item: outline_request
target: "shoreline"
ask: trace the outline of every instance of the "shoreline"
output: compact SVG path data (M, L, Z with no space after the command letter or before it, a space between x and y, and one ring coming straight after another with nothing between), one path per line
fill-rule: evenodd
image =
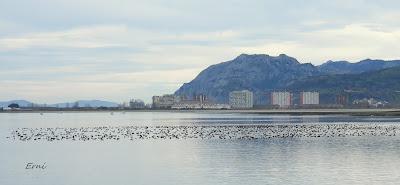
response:
M185 110L155 109L133 110L123 110L118 109L114 110L6 110L0 111L0 115L2 113L88 113L103 112L107 113L116 112L149 112L180 113L198 113L221 114L230 114L234 113L241 114L256 114L279 115L338 115L361 116L400 116L400 109L253 109L231 110Z

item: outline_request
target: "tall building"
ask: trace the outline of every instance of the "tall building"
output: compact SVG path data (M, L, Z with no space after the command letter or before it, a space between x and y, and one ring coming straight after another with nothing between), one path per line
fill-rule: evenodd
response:
M281 108L288 108L292 105L292 101L293 97L292 93L288 92L272 92L271 95L271 104L273 105L277 105Z
M143 109L145 108L145 104L142 100L138 99L131 99L129 102L129 108L136 109Z
M336 103L336 104L346 106L344 105L348 105L349 101L349 97L347 95L341 94L342 95L337 95L335 99Z
M233 91L229 93L229 103L232 108L241 109L252 108L253 106L253 94L252 92L247 90L242 90L244 91Z
M196 95L194 99L196 101L200 101L198 102L202 103L207 101L207 96L202 94L198 94L200 95Z
M300 104L303 105L318 105L319 103L319 92L301 92L300 95Z

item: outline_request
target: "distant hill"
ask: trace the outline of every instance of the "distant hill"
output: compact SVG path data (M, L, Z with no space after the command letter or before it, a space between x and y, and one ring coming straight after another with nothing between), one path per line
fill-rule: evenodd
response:
M15 103L22 107L27 107L31 105L32 103L26 100L13 100L9 101L4 101L0 102L0 108L2 107L4 108L9 106L10 104Z
M297 61L295 58L282 54L278 56L273 56L258 54L253 55L243 54L233 60L210 66L204 70L194 79L191 82L183 84L175 93L177 95L183 95L191 97L196 94L203 94L207 96L211 99L218 102L227 102L229 91L248 89L254 92L256 104L263 104L267 103L267 92L279 89L282 90L294 87L294 83L304 79L310 79L317 77L341 74L357 74L385 69L396 66L400 66L400 61L394 61L372 60L368 59L355 63L351 63L344 61L334 62L330 61L317 67L308 63L303 64ZM327 77L332 78L333 76Z
M78 106L81 107L95 107L93 108L102 107L118 107L118 103L106 101L98 100L78 100L80 101L70 102L61 103L53 104L48 104L45 106L50 107L57 107L61 108L72 107L77 103ZM28 101L24 100L10 100L12 101L8 101L0 102L0 107L7 107L12 103L16 103L21 107L31 107L33 103L33 102ZM37 105L43 106L43 104L38 104L34 103Z
M118 103L106 101L98 100L77 100L79 101L71 102L61 103L49 105L49 106L54 107L64 108L68 107L72 107L76 104L80 107L96 107L94 108L101 107L118 107Z
M287 86L287 89L294 91L299 91L303 90L320 92L322 101L328 102L332 102L336 94L341 94L346 93L356 98L362 98L371 97L387 101L400 103L400 67L392 67L394 68L383 69L376 71L371 71L358 74L354 74L328 75L309 78L301 79L292 82L292 84Z
M319 66L318 65L318 69L323 73L328 74L352 74L361 73L365 72L378 70L385 69L393 67L400 66L400 60L385 61L383 60L375 60L367 59L356 63L351 63L347 61L340 61L332 62L334 61L329 61Z

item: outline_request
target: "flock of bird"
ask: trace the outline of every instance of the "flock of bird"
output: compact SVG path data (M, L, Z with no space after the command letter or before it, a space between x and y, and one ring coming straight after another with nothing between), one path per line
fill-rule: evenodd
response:
M121 140L152 139L257 139L280 138L323 137L345 137L368 136L400 136L400 125L389 125L369 124L365 125L357 124L329 124L307 125L292 125L289 124L285 125L201 125L179 126L144 126L96 127L66 128L20 128L13 130L8 138L10 139L24 141L36 141L40 140L49 141L61 141L65 140L78 141L90 141Z

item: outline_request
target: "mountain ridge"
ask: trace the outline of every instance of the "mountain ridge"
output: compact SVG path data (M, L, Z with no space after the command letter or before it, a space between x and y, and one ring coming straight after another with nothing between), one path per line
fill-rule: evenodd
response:
M368 59L370 58L353 63L344 60L338 61L328 61L322 64L317 66L321 72L325 73L334 74L349 74L360 73L377 70L389 68L399 66L400 64L400 60L390 60L372 59Z
M224 62L210 66L201 72L197 76L195 79L188 83L186 83L174 93L177 95L182 95L203 94L218 102L227 102L227 96L230 91L237 90L248 89L256 93L261 93L266 89L272 89L280 86L300 77L305 77L319 74L318 70L311 64L302 64L292 57L282 54L278 56L260 55L254 55L242 54L233 60ZM284 76L280 74L285 72L288 74ZM267 85L263 82L270 81ZM269 71L269 73L264 73L264 71Z
M366 59L355 63L351 63L347 61L329 61L320 65L315 65L308 63L300 63L296 58L283 54L276 56L272 56L264 54L242 54L232 60L212 65L201 72L191 81L182 85L179 89L175 91L175 95L183 95L191 97L197 94L202 94L217 102L227 102L228 95L230 91L247 89L255 92L255 104L263 104L267 103L266 92L279 89L286 89L294 82L303 79L320 76L329 75L357 74L400 66L400 60L393 60L389 61Z
M320 76L313 78L302 79L295 81L286 88L293 91L305 90L308 91L316 91L320 92L322 101L332 102L336 94L347 94L343 91L349 91L353 93L346 93L358 99L370 97L391 102L400 103L400 66L395 66L397 67L388 68L375 71L370 71L357 74L337 74Z

